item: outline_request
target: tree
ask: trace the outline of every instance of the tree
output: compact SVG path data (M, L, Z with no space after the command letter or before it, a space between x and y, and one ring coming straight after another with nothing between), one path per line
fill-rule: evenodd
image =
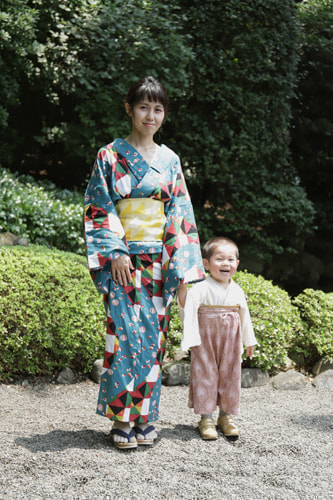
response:
M312 201L316 209L316 217L315 222L317 229L313 237L307 239L305 248L306 252L300 260L311 263L312 273L308 278L309 286L321 288L328 291L332 291L333 275L333 265L332 261L333 247L333 215L332 211L333 195L333 101L332 97L333 81L333 51L332 0L310 0L301 3L298 7L302 30L299 72L299 80L297 88L297 97L293 102L293 120L291 149L296 170L301 186L306 190L308 198ZM303 275L307 271L300 261L298 272Z
M18 0L14 3L9 0L3 0L0 13L0 129L0 151L2 162L9 164L14 160L16 147L20 144L20 134L17 127L13 124L10 118L10 113L14 112L20 107L21 90L27 80L32 75L35 70L33 59L34 54L36 50L35 37L35 30L37 17L35 12L28 4L27 0ZM6 140L8 132L11 127L10 141Z
M23 172L47 173L49 178L68 187L85 181L98 148L116 136L128 133L129 124L125 119L124 102L128 88L134 80L146 74L157 76L165 83L171 97L188 86L188 78L184 70L191 49L180 34L183 18L180 8L169 9L165 3L140 0L111 0L107 1L69 0L58 1L22 0L12 9L14 18L29 10L34 13L34 28L30 53L25 53L26 63L34 69L29 72L23 70L15 83L18 106L8 103L6 113L10 115L7 126L1 137L4 145L12 154L10 162L4 162L5 166L14 165ZM16 58L21 50L21 41L12 50ZM8 59L8 47L4 47L3 54ZM9 79L11 65L8 60L7 75ZM174 78L174 68L177 68L177 79Z
M255 0L251 2L243 0L213 1L204 3L196 0L182 2L188 16L187 30L191 36L195 58L190 60L187 70L191 76L191 87L185 98L180 98L178 112L169 136L173 138L184 162L200 229L201 240L216 234L225 234L239 241L243 262L249 270L263 273L268 277L282 281L286 271L283 260L287 258L290 266L290 255L295 255L303 248L305 236L313 226L313 208L298 180L292 164L289 150L291 109L291 103L296 83L297 54L299 34L295 4L292 0L269 1Z

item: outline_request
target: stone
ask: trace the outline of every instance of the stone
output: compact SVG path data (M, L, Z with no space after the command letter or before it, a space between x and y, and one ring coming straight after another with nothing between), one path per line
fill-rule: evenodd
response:
M71 384L75 383L75 379L73 371L69 368L68 367L63 370L60 373L57 378L57 383L62 384Z
M333 369L329 369L324 371L315 377L312 382L313 385L318 388L333 389Z
M289 370L295 369L296 363L288 357L286 357L284 361L283 368L284 371L288 371Z
M312 373L316 376L323 372L327 370L332 370L333 368L333 362L331 362L327 359L324 358L320 360L313 366Z
M103 364L104 360L103 359L99 359L94 362L91 373L91 378L96 384L100 384L100 380L101 380Z
M162 377L162 383L168 386L185 385L189 385L190 377L190 362L177 361L173 361L166 364L163 368Z
M272 378L272 384L275 389L280 390L297 390L301 389L306 385L307 381L306 377L302 374L293 370L290 370L286 372L281 372Z
M189 355L187 351L184 351L180 349L178 350L176 350L173 356L173 359L176 361L181 361L181 360L189 358Z
M269 381L269 377L268 373L256 368L243 368L241 374L241 387L244 388L256 387L266 385Z
M14 246L18 245L25 246L29 246L29 243L27 239L23 237L18 235L13 235L15 234L8 232L4 232L6 233L0 233L0 246Z

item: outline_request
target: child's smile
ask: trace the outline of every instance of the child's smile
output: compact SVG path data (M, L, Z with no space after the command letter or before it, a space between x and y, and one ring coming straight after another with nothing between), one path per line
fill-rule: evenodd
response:
M237 258L236 252L236 248L231 244L228 243L217 246L209 260L205 259L204 260L205 269L210 272L211 276L218 282L224 286L227 286L230 280L234 275L236 273L239 262Z

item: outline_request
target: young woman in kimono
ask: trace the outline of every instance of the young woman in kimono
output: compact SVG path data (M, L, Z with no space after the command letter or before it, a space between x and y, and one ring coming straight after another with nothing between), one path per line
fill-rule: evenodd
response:
M140 444L152 444L157 436L152 422L158 420L162 366L170 315L171 302L179 285L204 279L199 240L191 203L178 156L166 146L155 143L154 136L161 126L166 115L168 103L167 95L162 85L152 77L145 77L134 84L129 91L125 105L126 111L132 122L131 132L126 139L119 138L99 150L85 195L85 236L89 268L97 290L103 294L107 320L106 345L97 409L97 413L114 421L111 433L112 440L118 448L133 448Z
M204 282L196 284L187 292L186 286L181 285L178 296L178 301L184 325L181 349L186 350L191 347L191 369L189 399L189 407L194 409L194 413L202 415L198 425L201 437L207 440L216 440L218 436L213 419L213 412L219 407L217 426L227 438L237 439L240 433L231 415L239 415L241 380L241 358L244 344L246 348L246 355L252 357L256 341L247 304L243 290L232 279L237 270L239 262L238 248L232 240L222 237L217 237L208 241L203 247L204 267L210 274Z

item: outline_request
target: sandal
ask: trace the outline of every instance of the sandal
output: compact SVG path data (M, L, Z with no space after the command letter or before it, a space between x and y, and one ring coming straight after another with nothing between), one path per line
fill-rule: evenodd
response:
M146 438L146 435L155 430L154 425L150 425L143 429L139 426L135 426L134 429L136 433L136 437L138 445L152 445L156 439L152 438ZM144 437L142 438L138 437L138 435L140 435Z
M202 439L207 440L215 440L219 437L218 436L215 425L212 419L207 417L205 417L200 420L198 424L200 434Z
M137 441L130 441L130 438L136 435L136 434L133 428L128 434L127 432L123 430L118 428L113 428L115 429L112 429L110 434L114 445L118 448L121 449L132 449L137 447ZM114 440L114 435L118 435L127 438L128 442L118 442Z

